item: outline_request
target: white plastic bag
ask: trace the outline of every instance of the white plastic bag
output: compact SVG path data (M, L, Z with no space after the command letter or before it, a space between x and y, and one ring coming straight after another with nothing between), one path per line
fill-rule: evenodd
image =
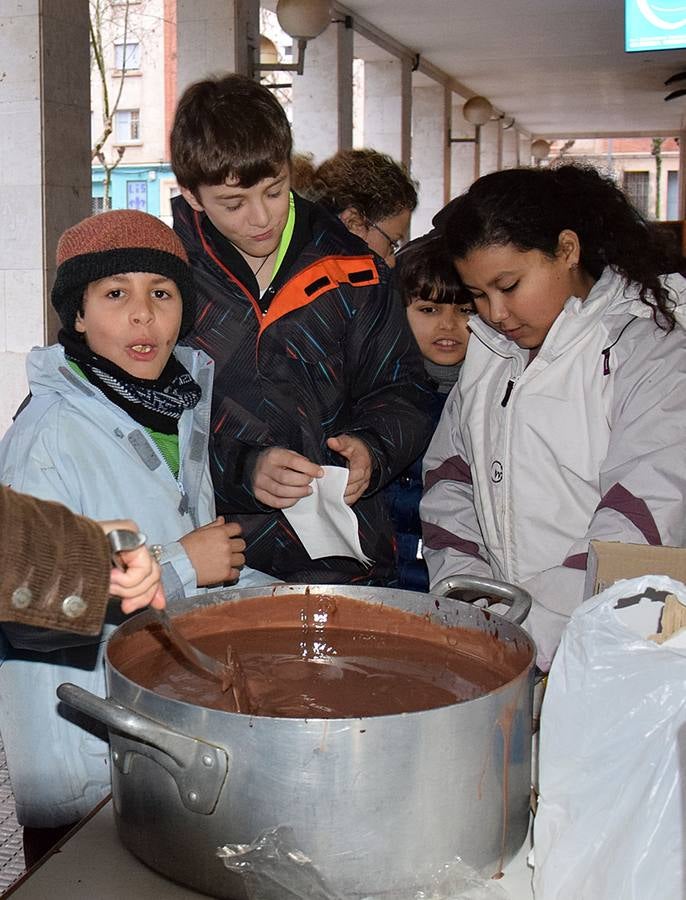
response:
M686 604L686 586L667 577L648 576L618 582L577 609L570 620L551 668L541 715L540 754L540 797L534 825L535 869L533 883L536 900L679 900L686 897L684 827L686 815L686 651L682 635L661 645L645 638L656 631L664 602L655 599L655 591L673 593Z
M294 830L286 825L264 830L251 844L228 844L217 849L217 856L222 859L226 868L242 878L246 897L250 900L343 900L343 896L328 884L305 853L298 848ZM392 900L508 900L508 894L491 879L487 879L456 857L440 868L424 887L408 886L406 890L394 890ZM362 900L391 900L389 892L383 891L383 898L377 894L365 896ZM355 899L360 900L361 895L355 891Z

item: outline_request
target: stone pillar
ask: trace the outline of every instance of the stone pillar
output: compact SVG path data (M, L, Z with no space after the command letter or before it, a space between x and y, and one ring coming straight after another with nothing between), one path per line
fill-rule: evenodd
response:
M212 75L230 72L251 74L251 55L259 45L259 0L177 0L177 94L181 95L189 84Z
M521 133L518 134L519 150L519 165L528 167L532 165L531 146L531 136Z
M480 176L499 170L500 120L492 120L481 126L480 139Z
M496 122L497 127L496 136L496 170L499 171L503 169L503 134L502 119L498 119Z
M450 150L448 139L451 105L450 93L442 86L416 87L413 92L412 167L412 175L419 183L419 204L413 216L411 229L413 237L421 235L430 230L432 217L445 205L450 196Z
M54 259L58 237L65 229L89 214L91 191L90 164L90 73L88 4L80 0L62 0L58 3L44 3L39 0L8 0L0 6L0 51L3 73L0 83L0 114L3 120L0 141L0 206L3 220L0 256L0 434L27 392L24 370L26 352L33 346L55 341L57 321L48 300L55 272Z
M381 62L364 62L364 145L389 155L409 167L410 163L411 121L411 66L409 60L392 59Z
M462 114L462 109L464 105L465 99L455 94L453 98L451 136L454 139L451 144L451 193L454 197L464 192L473 183L477 166L478 149L476 143L476 131L475 126L465 120Z
M502 168L512 168L518 166L518 140L516 131L514 127L502 130Z
M329 25L322 35L308 42L303 76L293 75L293 118L292 122L295 150L299 152L312 153L317 164L341 150L352 148L352 115L353 101L352 80L353 58L353 29L346 27L345 22L336 22Z
M403 59L401 64L401 146L400 159L409 171L411 167L412 153L412 66L409 60Z

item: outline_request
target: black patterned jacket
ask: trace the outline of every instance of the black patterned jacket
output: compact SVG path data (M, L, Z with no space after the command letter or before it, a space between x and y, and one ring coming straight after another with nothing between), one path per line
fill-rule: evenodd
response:
M185 341L206 351L215 361L211 454L218 512L241 522L248 547L247 564L286 580L325 583L394 583L395 572L392 529L380 490L422 452L430 436L430 417L425 412L427 393L423 362L407 324L405 310L392 289L388 267L336 219L317 206L296 197L296 226L290 248L269 291L268 307L263 313L253 275L230 243L218 233L203 213L195 213L182 197L174 199L174 226L189 254L199 296L195 328ZM318 463L343 465L345 461L326 447L328 437L353 432L368 444L376 466L370 487L353 508L358 518L362 549L375 563L369 568L350 558L311 559L281 513L260 504L251 493L251 477L258 452L273 446L287 447Z

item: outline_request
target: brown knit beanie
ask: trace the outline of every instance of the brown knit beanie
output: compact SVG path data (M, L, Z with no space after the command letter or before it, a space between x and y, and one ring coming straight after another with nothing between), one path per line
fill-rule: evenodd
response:
M135 210L112 210L89 217L65 231L58 242L56 258L58 268L50 299L65 329L74 334L76 314L81 310L84 291L89 283L114 275L139 272L158 274L169 278L175 282L182 296L183 310L179 338L188 333L194 321L196 294L187 254L178 236L165 224L150 214Z

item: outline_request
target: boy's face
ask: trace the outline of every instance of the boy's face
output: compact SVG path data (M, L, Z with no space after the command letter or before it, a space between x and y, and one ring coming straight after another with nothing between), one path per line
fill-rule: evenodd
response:
M90 283L84 292L83 312L76 315L75 330L84 335L87 344L92 351L109 360L134 377L153 380L160 376L176 344L182 317L182 296L174 281L160 275L149 273L128 273L115 275Z
M222 185L201 185L194 193L185 188L180 188L183 196L194 210L205 212L212 223L247 259L264 258L271 254L278 246L288 218L289 208L290 173L288 163L284 164L277 176L263 179L251 187L240 187L236 179L229 179Z
M469 315L474 312L471 304L438 303L421 299L414 299L407 308L408 322L423 356L433 363L448 366L456 365L464 360L470 333L467 326Z

